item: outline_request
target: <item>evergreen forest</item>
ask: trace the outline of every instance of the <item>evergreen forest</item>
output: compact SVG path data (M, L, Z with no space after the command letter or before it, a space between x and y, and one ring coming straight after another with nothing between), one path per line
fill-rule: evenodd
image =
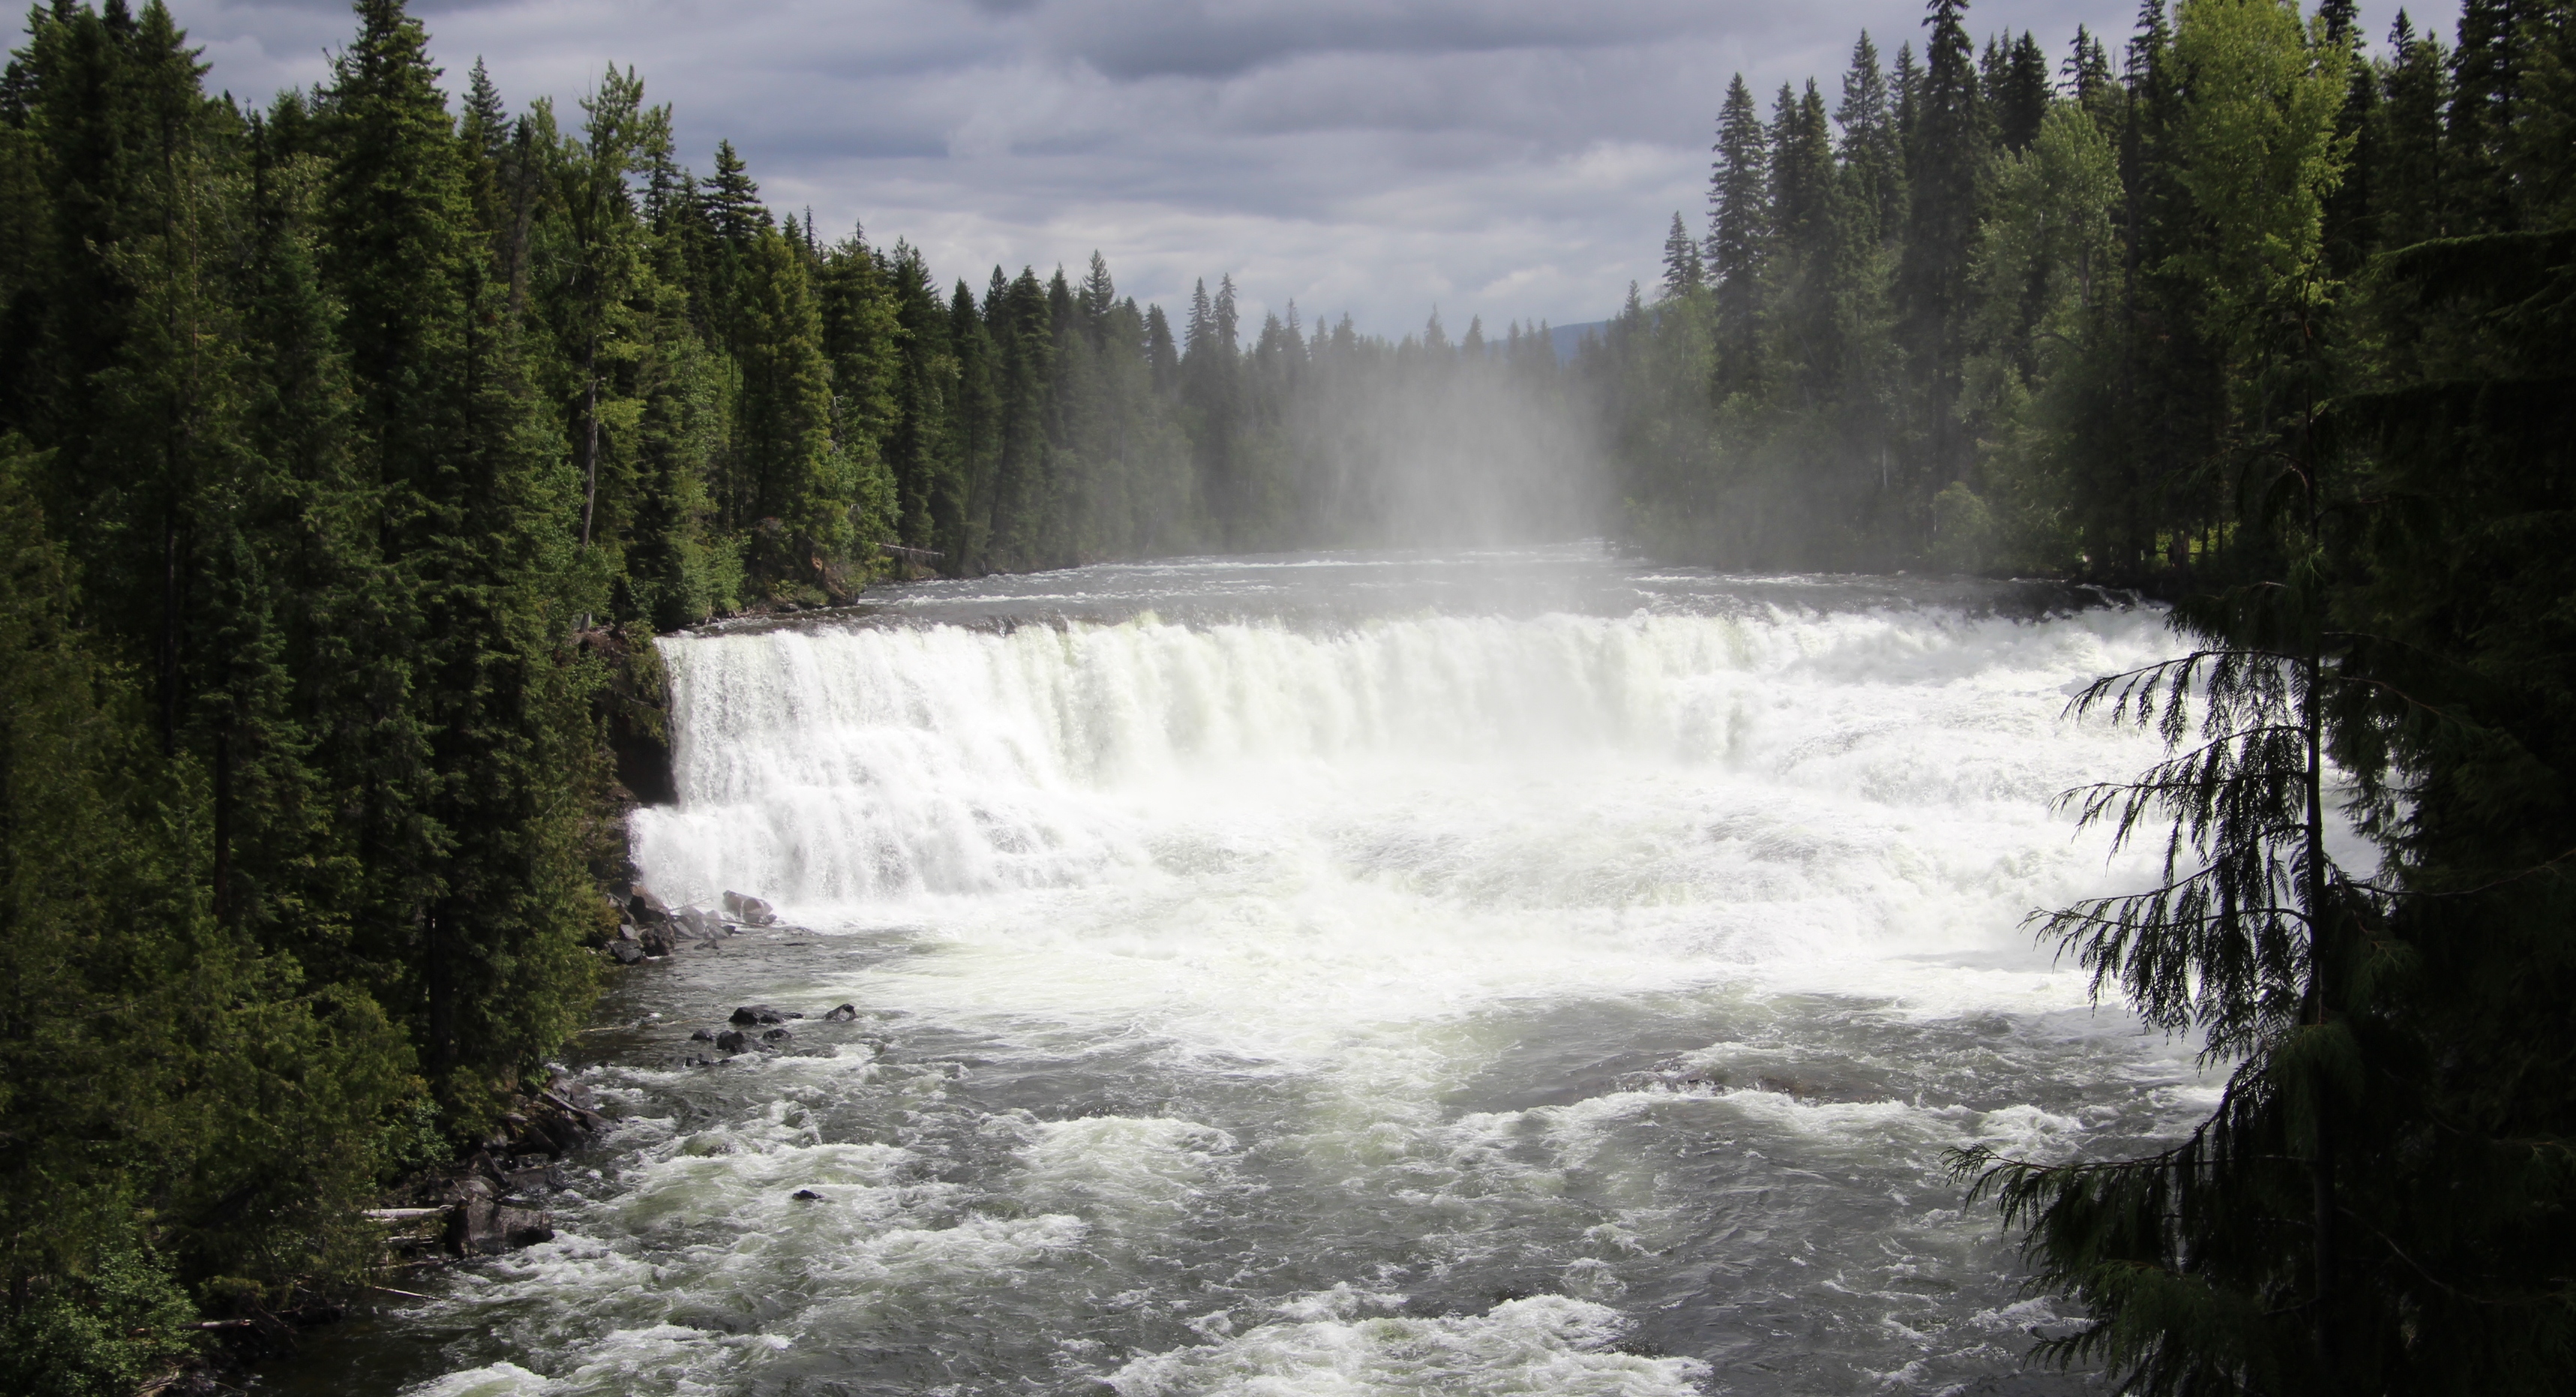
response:
M2163 1154L2054 1164L1966 1152L1958 1176L2024 1238L2034 1281L2092 1318L2045 1350L2155 1393L2560 1393L2576 1382L2576 801L2576 3L2467 0L2449 38L2396 21L2374 44L2350 0L2147 0L2130 34L1974 36L1965 0L1937 0L1891 58L1863 34L1837 87L1711 85L1716 145L1705 220L1673 214L1659 281L1563 356L1543 323L1376 335L1290 307L1247 327L1228 275L1172 312L1121 293L1105 260L941 282L918 249L773 210L729 143L692 170L639 75L612 67L569 111L439 71L402 0L364 0L327 82L252 107L220 94L161 0L47 0L0 77L0 1236L0 1391L123 1396L188 1349L198 1320L358 1282L378 1258L361 1207L491 1129L592 1011L643 751L663 739L654 635L733 614L845 603L874 582L1159 556L1603 534L1649 557L1723 568L2036 574L2137 590L2171 604L2188 656L2088 690L2078 708L2160 733L2172 758L2137 781L2075 794L2076 814L2167 852L2165 887L2052 913L2036 927L2161 1029L2195 1037L2230 1075L2217 1113ZM2379 862L2337 862L2326 828L2348 818Z

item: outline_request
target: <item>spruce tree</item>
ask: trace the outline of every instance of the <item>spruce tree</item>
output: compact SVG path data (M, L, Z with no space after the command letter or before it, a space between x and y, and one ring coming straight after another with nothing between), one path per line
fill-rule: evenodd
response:
M898 242L883 271L893 302L899 360L893 387L895 413L882 450L897 492L897 537L909 547L944 551L953 544L964 517L963 483L943 448L957 392L958 359L950 340L949 319L925 260L908 242Z
M1962 20L1966 0L1930 0L1928 54L1907 151L1908 231L1894 286L1899 328L1910 383L1912 427L1916 437L1914 500L1921 502L1965 472L1967 443L1951 411L1959 395L1964 355L1969 259L1982 218L1992 162L1988 115L1982 99L1973 51Z
M1875 46L1864 30L1855 46L1849 68L1842 80L1841 99L1833 115L1842 132L1840 156L1844 177L1851 190L1853 208L1867 243L1894 240L1902 227L1904 208L1902 156L1886 81Z
M1732 78L1720 114L1710 192L1711 212L1707 269L1714 290L1715 390L1719 398L1757 390L1761 368L1759 344L1760 288L1770 228L1768 139L1741 73Z
M1773 356L1789 391L1789 404L1799 411L1823 412L1838 400L1847 359L1843 338L1854 250L1845 246L1847 216L1833 159L1832 138L1820 92L1811 79L1801 99L1784 89L1775 111L1771 141L1771 247L1765 257L1772 285L1768 295L1777 348Z
M947 454L950 475L957 481L964 509L954 535L944 546L952 552L959 570L968 575L991 569L989 543L992 533L993 478L999 450L998 414L993 380L995 348L988 326L967 283L961 278L955 285L948 309L948 338L958 366L954 404L948 415Z
M627 511L624 482L612 482L609 529L599 529L603 416L631 420L636 408L612 401L603 406L603 386L614 396L614 361L631 357L643 340L633 302L650 297L642 229L633 203L633 179L668 151L668 111L643 106L643 87L631 68L622 73L612 67L581 104L585 119L581 138L548 153L568 243L557 303L556 332L577 369L576 398L568 414L581 463L583 487L579 543L586 550L603 531L613 540Z
M2027 148L2036 137L2052 97L2047 58L2032 34L2025 31L2006 52L1997 88L1990 94L1996 134L2004 151L2015 154Z
M2384 243L2398 248L2454 232L2451 194L2458 178L2445 156L2443 119L2451 100L2450 67L2445 49L2436 36L2417 36L2402 10L2388 35L2390 54L2375 143L2380 160L2374 181L2374 214Z
M1664 269L1663 294L1666 299L1686 298L1701 291L1704 274L1697 240L1690 235L1680 214L1675 211L1664 247Z
M832 375L824 344L821 312L801 247L778 229L762 228L753 235L744 259L738 363L743 387L735 423L735 453L750 481L757 565L764 585L783 590L805 587L836 596L846 589L842 567L852 551L856 490L846 458L832 438Z

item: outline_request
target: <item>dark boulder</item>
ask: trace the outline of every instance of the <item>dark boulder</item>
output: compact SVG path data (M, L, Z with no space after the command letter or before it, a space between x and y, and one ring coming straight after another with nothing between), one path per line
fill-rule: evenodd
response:
M722 897L722 904L726 914L747 925L756 926L767 926L775 924L777 919L774 907L763 899L726 890Z
M508 1171L505 1176L511 1194L533 1194L562 1187L561 1177L550 1161L521 1165Z
M634 889L626 904L628 914L637 925L645 926L665 924L671 920L671 914L666 904L649 890L639 887Z
M551 1240L556 1236L547 1213L479 1196L462 1201L449 1214L446 1237L447 1250L458 1256L496 1255L509 1250Z
M823 1196L810 1189L800 1189L791 1194L792 1200L808 1202L821 1200Z
M598 1110L598 1103L594 1094L578 1077L561 1068L551 1072L542 1093L568 1109L595 1114Z
M689 1041L714 1043L718 1035L713 1031L702 1027L693 1031Z
M825 1013L823 1017L827 1022L852 1022L859 1016L854 1004L845 1003Z
M738 1026L771 1025L782 1023L789 1016L770 1006L764 1004L737 1007L730 1016L730 1022Z
M730 1054L734 1054L752 1050L755 1042L749 1035L738 1029L728 1029L715 1034L714 1043L718 1050Z
M641 929L635 941L647 955L659 957L672 955L678 946L667 925L658 925Z

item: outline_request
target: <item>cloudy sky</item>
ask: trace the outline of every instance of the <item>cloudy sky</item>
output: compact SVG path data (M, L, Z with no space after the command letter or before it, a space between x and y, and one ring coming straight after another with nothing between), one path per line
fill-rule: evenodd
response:
M1455 334L1469 319L1586 322L1614 311L1630 279L1652 282L1672 212L1699 225L1713 117L1728 74L1742 70L1761 95L1814 74L1832 99L1855 35L1866 27L1888 53L1921 33L1919 0L1606 0L808 0L415 0L454 90L479 54L514 107L543 94L569 109L609 62L638 68L651 101L672 103L685 162L703 172L720 136L743 152L773 209L811 209L827 235L862 221L872 241L904 237L926 250L936 274L982 284L993 265L1079 268L1096 247L1128 293L1176 306L1196 278L1233 274L1254 317L1294 300L1306 317L1352 313L1365 330L1394 334L1416 327L1436 307ZM248 99L318 80L354 22L339 0L168 0L211 66L209 84ZM1981 0L1969 14L1975 34L2031 29L2057 57L2079 22L2125 35L2134 0ZM2381 3L2365 19L2376 33L2394 10Z

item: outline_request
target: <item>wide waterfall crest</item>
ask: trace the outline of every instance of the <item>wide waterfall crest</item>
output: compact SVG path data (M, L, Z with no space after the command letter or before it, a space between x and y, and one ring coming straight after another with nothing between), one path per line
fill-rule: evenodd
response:
M708 899L730 885L788 901L836 905L1082 882L1153 862L1152 837L1125 797L1182 799L1191 782L1278 780L1283 770L1416 763L1623 760L1720 767L1760 779L1803 766L1806 780L1862 786L1957 780L1956 767L1933 759L1910 773L1876 762L1837 774L1836 761L1875 730L1924 719L1919 703L1877 711L1853 698L1904 687L1976 701L1979 677L2013 669L2017 650L2044 664L2138 631L2138 618L2110 615L2043 628L1927 610L1804 614L1774 609L1748 616L1407 617L1318 630L1272 621L1182 626L1152 619L991 629L899 625L677 638L663 642L673 683L678 807L642 811L634 823L639 859L674 898Z

